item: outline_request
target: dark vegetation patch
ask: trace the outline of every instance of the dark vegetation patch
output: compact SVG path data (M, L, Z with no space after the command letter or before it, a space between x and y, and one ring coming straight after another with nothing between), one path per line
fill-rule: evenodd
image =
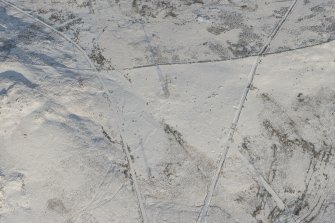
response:
M174 129L174 128L167 124L164 124L164 129L165 133L166 133L171 136L173 136L173 138L179 145L185 149L186 143L183 138L181 133L178 131ZM171 137L170 140L172 139Z
M111 60L107 59L103 54L103 49L101 49L99 45L96 42L93 46L93 48L90 55L89 56L92 61L96 64L97 70L101 71L102 70L112 70L113 68L111 64Z
M223 27L221 26L217 26L213 25L215 26L211 26L207 28L207 30L210 34L211 33L215 35L219 35L227 30Z
M261 122L260 124L263 131L260 135L245 137L241 145L243 152L248 154L254 164L259 165L268 165L267 175L263 175L269 183L281 184L286 195L293 198L287 205L290 213L280 211L277 207L266 213L271 222L286 222L291 214L302 217L302 222L311 222L319 216L326 209L325 200L323 193L327 193L327 186L331 172L332 165L330 161L334 156L335 146L332 139L335 137L335 131L331 130L335 124L335 92L329 89L322 89L318 92L313 94L307 95L303 93L299 93L293 98L292 107L288 108L284 107L269 94L264 93L260 96L264 104L264 110L260 116ZM290 184L282 184L285 180L286 175L290 174L285 167L287 162L292 163L292 159L296 159L297 156L301 156L302 161L296 160L306 166L305 171L298 174L303 174L304 190L299 190L292 188ZM258 195L259 200L252 214L256 218L263 214L268 201L267 197L269 196L265 190L259 189ZM272 158L271 163L263 159L268 156ZM273 151L271 156L268 151L271 149ZM264 156L265 152L269 155ZM310 134L311 130L314 134Z

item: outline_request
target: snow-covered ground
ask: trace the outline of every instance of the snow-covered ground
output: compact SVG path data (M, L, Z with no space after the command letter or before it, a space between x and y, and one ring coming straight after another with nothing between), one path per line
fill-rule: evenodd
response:
M233 0L219 1L183 0L134 1L106 0L12 0L0 2L0 222L9 223L63 222L70 223L164 223L206 223L335 222L335 159L335 40L335 2L331 0L264 1L256 0ZM280 28L272 37L255 70L249 74L259 53L279 23ZM251 87L246 101L240 100L247 87ZM252 85L246 84L254 77ZM242 115L234 120L240 110Z

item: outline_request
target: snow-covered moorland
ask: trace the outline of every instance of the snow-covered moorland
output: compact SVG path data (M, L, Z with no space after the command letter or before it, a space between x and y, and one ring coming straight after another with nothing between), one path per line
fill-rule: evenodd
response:
M154 1L134 0L0 0L0 223L64 222L69 223L164 223L227 223L310 222L329 223L335 220L335 141L335 2L331 0L292 0L288 1L262 0L160 0Z

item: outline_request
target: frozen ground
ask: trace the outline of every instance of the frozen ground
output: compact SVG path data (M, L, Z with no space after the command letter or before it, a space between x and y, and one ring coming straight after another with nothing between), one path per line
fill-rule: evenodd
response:
M335 217L335 162L334 157L335 141L335 38L335 3L331 0L297 0L291 12L287 11L294 1L229 0L225 1L177 0L166 1L78 0L11 0L20 10L0 0L0 222L9 223L63 222L70 223L164 223L202 223L263 223L306 222L331 223ZM239 104L257 55L280 20L284 22L261 58L252 83L235 130L232 122L239 109ZM222 156L227 149L228 144L230 149L226 157ZM234 135L230 141L232 127ZM39 22L30 15L45 23Z

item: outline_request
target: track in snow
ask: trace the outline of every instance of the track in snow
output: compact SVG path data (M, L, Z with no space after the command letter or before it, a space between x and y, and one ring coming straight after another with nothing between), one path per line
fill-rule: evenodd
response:
M107 96L107 100L111 102L112 97L106 87L99 72L97 70L95 66L84 50L70 38L61 32L37 18L24 11L15 5L4 0L0 0L3 3L13 8L19 12L24 14L37 22L50 29L54 32L59 35L72 44L81 52L89 64L92 69L96 74L97 77L104 92ZM121 145L126 156L129 168L131 175L130 179L132 180L138 201L143 223L148 223L147 217L141 192L137 181L136 172L132 164L131 156L128 147L124 141L124 139L120 131ZM120 129L119 125L120 127L120 123L117 123L119 131ZM111 110L114 112L113 108L111 106Z
M248 81L243 93L232 123L231 126L227 141L223 147L223 151L220 158L219 163L212 180L208 191L205 198L203 206L197 220L197 223L202 223L206 221L206 218L213 194L216 188L220 174L228 152L231 147L233 143L233 139L242 110L246 100L248 94L252 85L255 74L262 57L272 41L276 36L283 25L294 8L298 0L294 0L282 19L277 25L270 36L265 44L258 54L258 55L253 65L249 74ZM281 209L285 209L285 206L278 196L274 197L278 207ZM265 185L265 189L269 189L265 180L263 178ZM270 189L269 193L274 193Z
M165 97L167 98L171 95L170 94L168 87L168 83L166 75L165 76L160 68L160 66L157 62L155 58L155 54L154 49L150 42L150 40L146 30L143 21L142 24L142 28L144 32L146 41L148 45L150 50L151 56L155 60L154 65L151 65L156 67L156 69L160 83L161 83L161 87Z
M258 55L250 55L248 56L240 57L224 59L210 60L203 60L187 62L179 62L163 63L149 64L124 68L118 71L127 71L139 69L143 68L147 68L159 66L166 66L183 65L202 64L214 63L218 63L226 61L231 61L243 59L256 56ZM264 53L263 56L274 55L281 54L287 52L295 51L299 50L313 47L318 46L334 41L335 40L331 40L323 42L313 45L300 47L292 49L285 50L276 52Z

